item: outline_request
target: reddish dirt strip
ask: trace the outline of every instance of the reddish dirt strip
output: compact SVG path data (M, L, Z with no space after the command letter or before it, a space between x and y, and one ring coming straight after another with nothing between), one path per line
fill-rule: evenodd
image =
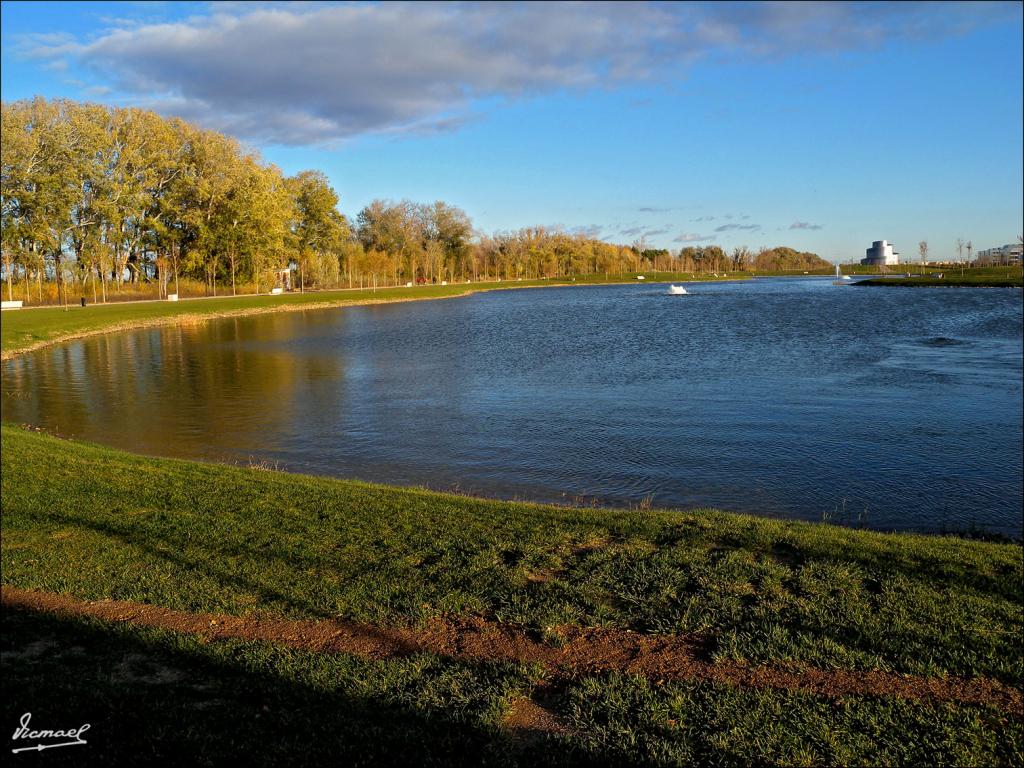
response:
M433 620L423 628L386 627L331 620L294 620L188 613L140 603L116 601L81 601L69 596L3 586L0 594L3 607L133 624L195 634L210 640L239 639L278 643L314 651L344 653L373 659L428 653L465 661L507 661L542 664L561 677L616 671L662 680L697 680L748 687L799 691L831 698L847 696L886 696L929 702L948 702L993 706L1016 716L1024 716L1024 695L1021 690L987 678L933 678L874 671L858 671L805 668L798 671L732 662L712 662L708 657L705 641L691 636L654 636L613 629L567 627L562 629L563 643L558 647L542 643L521 628L475 618Z

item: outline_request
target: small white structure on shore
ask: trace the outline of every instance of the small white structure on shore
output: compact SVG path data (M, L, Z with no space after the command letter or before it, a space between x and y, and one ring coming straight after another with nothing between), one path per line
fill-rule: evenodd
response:
M859 262L863 265L880 266L899 265L899 254L894 250L894 246L885 240L873 241L872 247L866 249L866 257Z
M292 272L291 266L286 268L274 271L276 287L282 288L279 290L271 290L271 294L279 294L285 291L291 291L293 287Z

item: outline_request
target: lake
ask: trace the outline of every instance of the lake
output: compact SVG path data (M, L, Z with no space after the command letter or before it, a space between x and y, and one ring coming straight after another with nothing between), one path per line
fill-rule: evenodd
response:
M664 284L508 290L446 300L266 315L92 337L3 362L2 418L141 453L203 459L510 498L619 506L712 507L776 517L823 520L884 530L980 530L1020 537L1022 526L1022 293L1003 289L913 289L834 286L830 278L776 278L690 285L688 296L671 296Z

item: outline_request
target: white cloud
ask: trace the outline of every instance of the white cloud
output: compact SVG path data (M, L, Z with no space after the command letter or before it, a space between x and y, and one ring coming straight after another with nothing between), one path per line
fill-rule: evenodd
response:
M711 241L716 239L716 235L701 235L697 233L682 233L675 238L674 238L673 242L682 243L690 243L706 241Z
M708 4L602 3L387 3L379 4L213 5L213 13L170 23L118 24L85 42L55 33L24 37L19 49L24 54L83 67L95 73L99 86L113 87L124 97L252 140L294 144L329 142L366 133L425 133L456 129L474 116L474 106L484 99L507 99L554 91L616 87L637 82L661 82L679 78L692 60L716 51L765 55L857 48L901 37L923 37L955 33L991 18L1020 13L1015 3L994 5L838 3L712 3Z
M715 228L715 232L718 233L733 231L750 231L752 232L761 229L761 225L757 224L737 224L733 223L719 226Z

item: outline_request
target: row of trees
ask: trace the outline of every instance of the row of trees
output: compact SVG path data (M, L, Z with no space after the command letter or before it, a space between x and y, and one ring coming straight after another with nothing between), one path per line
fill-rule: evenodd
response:
M120 290L125 282L156 281L162 295L183 276L203 282L214 295L220 286L236 291L238 282L269 282L275 269L292 259L301 269L341 247L349 237L348 225L336 208L338 200L323 174L309 171L288 178L228 137L146 111L39 99L2 104L2 139L0 143L0 212L2 216L2 267L9 297L13 297L14 283L21 282L28 297L34 282L41 298L43 280L53 280L60 290L69 281L90 287L94 296Z
M2 104L0 143L0 214L2 218L2 271L8 298L44 301L44 291L66 301L70 286L96 300L149 285L161 298L187 280L208 294L266 289L288 269L299 288L499 278L508 279L641 271L719 271L750 269L806 269L827 264L815 256L783 248L726 252L717 246L684 248L677 252L646 248L642 242L624 246L541 226L480 236L465 212L447 203L373 201L351 222L338 211L338 197L322 173L308 170L289 177L231 138L143 110L38 98Z

